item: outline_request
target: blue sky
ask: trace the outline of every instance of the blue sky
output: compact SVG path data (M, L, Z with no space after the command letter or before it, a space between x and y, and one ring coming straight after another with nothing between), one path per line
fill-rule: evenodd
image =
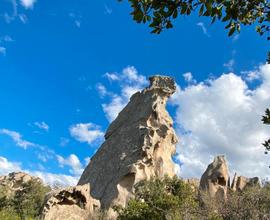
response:
M126 103L131 93L146 86L148 76L155 74L162 74L174 77L179 87L178 92L170 102L168 107L175 121L175 127L180 137L180 143L177 148L178 154L175 160L182 165L179 174L185 177L190 175L198 176L215 154L225 154L233 170L252 176L269 176L268 165L269 160L264 155L260 144L270 132L260 124L260 117L270 101L268 85L270 81L270 67L264 63L268 49L267 41L256 34L253 27L243 28L241 34L228 38L222 24L210 25L209 20L195 16L179 18L175 23L175 27L158 35L151 34L148 26L136 24L129 14L131 10L126 0L122 2L105 0L92 1L80 0L75 1L67 0L52 1L48 0L0 0L0 151L0 175L15 170L23 170L47 179L47 181L62 180L62 184L74 184L87 161L102 142L102 137L109 123ZM244 168L249 163L249 169Z

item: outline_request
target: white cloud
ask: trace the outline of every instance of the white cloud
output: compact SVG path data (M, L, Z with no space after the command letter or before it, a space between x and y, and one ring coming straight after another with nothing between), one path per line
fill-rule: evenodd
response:
M35 4L36 0L20 0L21 5L26 9L32 9L34 5L34 2Z
M43 162L48 162L46 161L50 160L54 159L56 155L54 151L47 148L48 147L42 146L38 146L39 151L36 151L37 157L37 158Z
M235 42L239 39L240 35L241 34L235 34L232 39L233 42Z
M68 144L70 140L67 138L62 137L61 136L59 145L63 147L67 145Z
M47 125L44 121L42 122L34 122L34 125L43 130L47 132L49 131L49 128L48 123Z
M128 82L132 84L132 83L136 84L143 85L147 84L147 80L146 80L145 76L139 74L137 70L134 66L129 66L125 68L124 68L122 72L121 78L123 79L127 79Z
M191 72L187 72L183 74L183 76L186 82L190 83L194 83L195 85L196 81L196 80L193 79L193 76Z
M37 156L37 158L43 162L47 162L48 158L42 153L38 153Z
M84 157L84 163L86 167L90 162L91 158L90 157L86 157L85 159Z
M80 124L72 125L69 130L72 137L81 142L86 142L89 144L91 144L98 139L102 138L104 135L104 134L100 129L100 127L94 124L90 123L85 123L87 124L82 123L78 123Z
M17 0L11 0L7 1L12 5L12 10L6 12L2 15L6 23L10 23L18 18L24 25L27 21L27 17L26 15L22 13L18 13L18 7ZM32 9L34 4L37 1L35 0L20 0L20 4L26 9Z
M235 61L233 58L231 59L226 63L225 63L222 65L228 69L228 70L232 72L234 69Z
M101 98L102 98L108 94L106 93L108 93L106 88L103 84L99 83L98 83L96 87L99 94Z
M35 146L35 144L31 142L27 141L23 139L21 134L15 131L13 131L6 129L0 129L0 134L3 134L8 136L12 138L16 145L25 149L32 146Z
M57 174L45 172L37 171L30 171L29 174L36 176L40 178L47 184L51 186L61 186L59 187L66 186L73 186L77 185L79 178L78 176L73 176L62 174Z
M13 172L20 171L21 169L20 164L18 163L14 163L9 161L5 158L0 156L0 167L1 167L0 171L0 175L5 175L11 172Z
M59 155L57 155L57 159L60 167L69 166L71 167L70 172L72 174L76 176L80 176L82 174L83 170L82 164L81 163L79 159L75 154L71 154L68 158L65 158Z
M261 79L261 72L257 70L254 70L250 71L242 71L241 73L245 78L245 80L249 81L247 82L252 82L252 81Z
M6 55L6 48L2 46L0 46L0 54L5 55Z
M77 13L70 12L69 15L70 19L72 20L77 28L80 28L81 26L81 20L82 16L79 14L75 14Z
M197 22L197 26L199 26L202 30L205 36L206 35L207 37L211 37L210 36L206 27L204 23L203 22L199 22L198 24Z
M17 16L18 12L17 8L17 4L16 0L10 0L10 2L12 6L12 12L10 13L6 12L6 14L5 12L3 16L6 23L9 23L14 20Z
M6 175L12 172L24 172L29 174L33 176L36 176L42 179L44 183L45 183L52 186L73 186L77 184L79 178L78 176L74 176L62 174L55 174L47 172L26 170L22 169L20 163L14 162L9 161L7 158L3 157L0 156L0 167L1 167L0 171L0 175ZM43 168L39 166L40 169L44 169Z
M0 37L0 43L3 42L13 42L14 41L9 35L5 35L5 36Z
M178 159L182 162L180 174L184 177L200 177L214 156L221 154L225 155L229 163L231 172L236 171L241 175L266 177L270 175L269 165L270 161L268 157L264 155L264 149L261 144L270 134L269 128L262 124L261 119L266 107L270 106L270 65L262 65L258 70L263 79L261 83L256 89L250 89L244 79L232 73L228 74L223 74L219 78L210 80L206 83L202 82L196 85L191 85L184 89L178 88L178 91L172 99L172 102L177 105L176 118L176 125L178 136L180 136L180 142L177 149L178 153Z
M111 100L109 103L103 103L102 106L106 116L109 121L111 122L116 118L118 114L125 106L128 102L131 96L135 93L143 89L147 84L148 83L145 76L139 74L135 67L133 66L129 66L125 68L124 68L121 73L106 73L105 76L111 81L119 82L118 83L121 88L121 92L120 94L116 94L108 92L107 93L108 96L110 96Z
M122 97L117 95L114 95L112 98L111 102L107 104L106 103L102 104L103 111L104 111L106 116L110 123L111 122L118 116L118 115L120 111L124 108L128 101L127 102L126 97Z
M117 74L118 73L108 73L108 72L104 74L106 75L103 75L111 81L113 81L120 80L120 79Z

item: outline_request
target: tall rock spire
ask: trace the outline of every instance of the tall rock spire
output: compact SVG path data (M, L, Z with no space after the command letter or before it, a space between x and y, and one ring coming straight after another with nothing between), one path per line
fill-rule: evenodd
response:
M172 160L172 156L175 152L175 146L177 139L173 126L173 122L166 109L166 104L168 99L176 90L175 82L172 78L163 76L154 76L150 78L150 86L142 91L135 94L130 98L130 102L127 105L119 114L109 127L105 135L105 141L93 157L80 178L78 185L90 183L91 192L91 196L96 199L100 200L102 208L107 208L116 204L125 206L131 195L134 184L142 180L148 179L152 176L163 177L166 173L169 177L175 175L174 164Z

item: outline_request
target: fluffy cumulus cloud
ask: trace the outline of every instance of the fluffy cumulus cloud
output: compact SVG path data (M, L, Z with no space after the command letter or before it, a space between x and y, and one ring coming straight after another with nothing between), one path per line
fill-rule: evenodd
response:
M69 157L65 158L59 155L57 155L57 159L60 166L61 167L67 166L71 167L70 172L72 174L76 176L80 176L82 174L83 170L82 164L81 163L79 159L75 154L71 154Z
M109 121L111 122L116 118L118 114L125 106L128 102L131 96L135 93L141 90L147 85L147 81L146 77L138 73L137 69L136 68L132 66L127 66L129 67L124 68L121 73L106 73L104 76L111 82L116 82L120 86L121 90L120 94L117 94L110 92L105 93L110 97L110 102L108 103L103 103L102 106L106 116ZM108 91L105 87L106 91Z
M246 79L239 76L233 73L221 75L218 79L210 80L193 85L190 85L183 89L179 87L177 92L172 99L172 103L176 105L176 125L177 132L180 137L180 142L177 149L178 153L177 158L181 165L180 171L180 175L184 177L199 177L216 155L225 155L228 161L231 172L237 172L242 175L253 176L270 177L270 171L268 167L270 162L270 158L264 155L264 150L261 144L270 134L269 128L262 124L261 118L265 110L270 104L270 65L261 65L256 72L256 78L261 77L261 84L255 88L251 89ZM253 76L255 71L251 71L247 76Z
M6 135L12 138L12 139L15 143L16 145L25 149L29 148L27 147L35 146L35 144L31 142L24 140L21 134L15 131L10 130L6 129L0 129L0 134Z
M36 1L37 0L20 0L21 5L26 9L30 9L33 8L34 4Z
M69 130L70 130L70 132L71 136L80 142L88 142L86 143L91 144L95 141L102 138L104 135L105 134L101 131L100 127L92 123L80 123L78 124L72 125Z

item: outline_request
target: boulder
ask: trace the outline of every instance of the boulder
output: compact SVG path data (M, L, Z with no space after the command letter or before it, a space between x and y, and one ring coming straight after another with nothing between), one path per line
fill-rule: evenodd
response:
M201 178L200 183L200 190L201 194L205 193L210 196L210 198L226 199L227 195L227 191L229 184L229 173L227 164L225 159L224 156L219 156L215 157L213 162L209 165L204 173Z
M44 207L42 211L41 218L43 220L90 220L97 219L98 210L100 206L99 201L96 200L90 197L90 188L89 183L81 186L71 187L64 188L52 191L46 196L45 203Z
M236 172L235 174L231 185L231 189L234 191L242 191L248 187L259 186L260 186L260 182L258 177L249 178L242 176L237 176Z
M9 175L0 176L0 188L4 188L7 195L7 196L11 196L17 191L22 189L24 184L32 180L38 181L42 184L42 180L40 178L36 177L34 177L26 173L22 172L13 172L11 173L7 174Z
M164 175L175 176L175 168L172 156L175 152L175 146L177 139L173 126L173 122L166 109L166 104L168 99L176 90L175 82L172 78L163 76L154 76L150 78L150 86L142 91L135 94L130 98L130 102L127 105L119 114L109 127L105 135L105 141L97 151L84 171L77 185L91 184L90 192L92 197L100 201L102 209L107 209L115 205L120 205L125 206L132 196L133 186L137 183L142 180L148 179L152 176L163 177Z

